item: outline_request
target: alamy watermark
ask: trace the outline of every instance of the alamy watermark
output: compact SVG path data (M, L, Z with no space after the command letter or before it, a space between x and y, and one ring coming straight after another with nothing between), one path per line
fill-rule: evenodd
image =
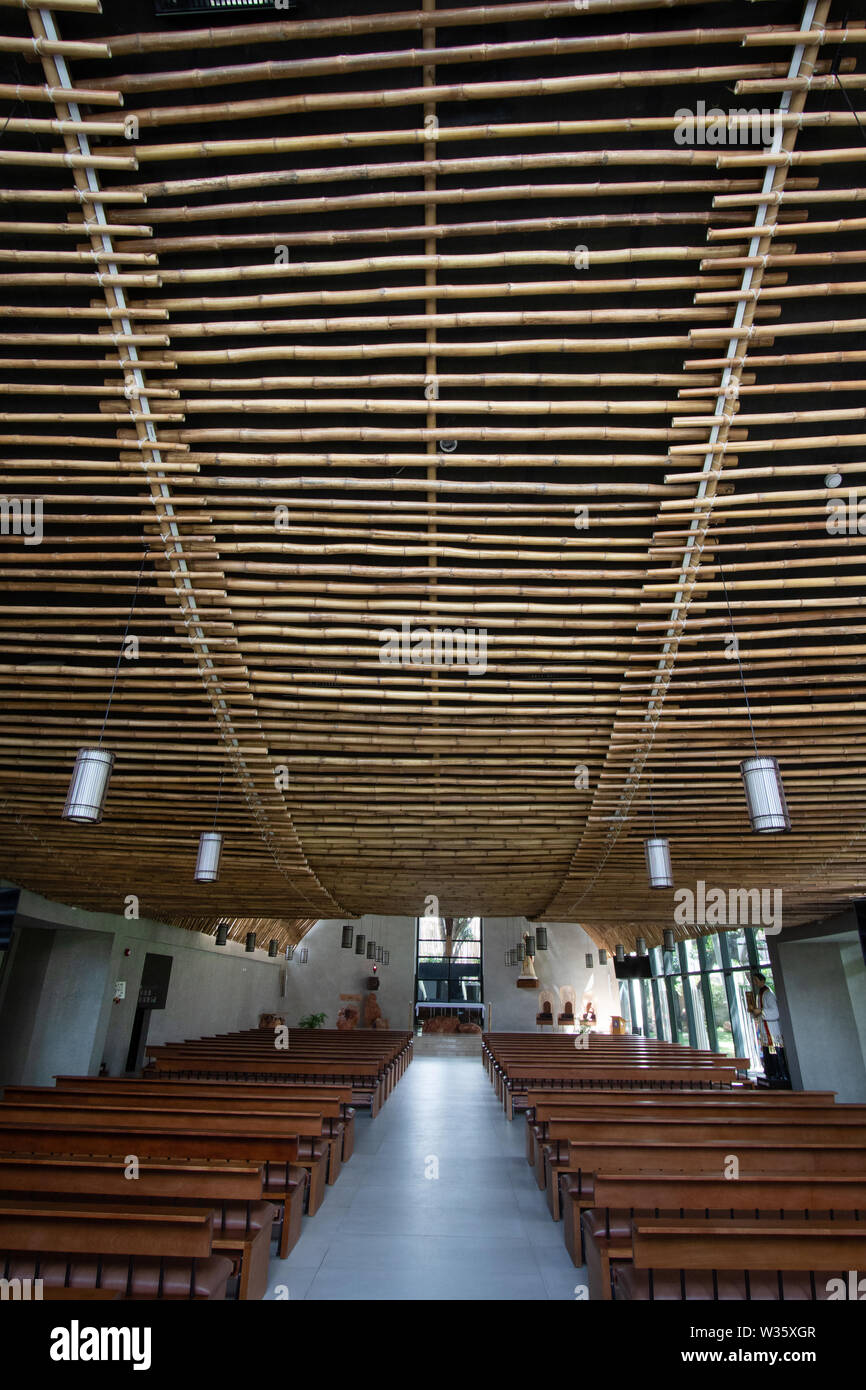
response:
M390 628L382 629L379 634L380 647L379 656L380 663L387 666L464 667L473 675L484 674L487 669L487 633L485 629L471 629L438 627L434 630L419 627L413 630L409 619L402 619L400 629Z
M11 535L24 537L24 545L40 545L43 538L43 498L0 497L0 535L7 536Z
M674 142L679 145L771 145L781 132L781 112L777 109L732 109L726 112L718 108L708 108L701 98L694 109L678 108L673 117L678 123L674 131Z
M733 888L726 890L720 887L707 888L705 881L701 879L696 882L696 889L682 888L674 890L674 922L679 925L722 927L733 926L764 926L766 934L776 934L782 930L782 890L778 888Z

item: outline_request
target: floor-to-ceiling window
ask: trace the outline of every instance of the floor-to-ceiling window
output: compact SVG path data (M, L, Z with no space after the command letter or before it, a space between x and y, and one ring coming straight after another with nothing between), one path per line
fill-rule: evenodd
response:
M417 919L416 1014L465 1011L474 1018L482 1012L482 983L481 921L479 917L439 917L425 916Z
M771 990L774 984L765 934L763 928L740 928L679 943L671 953L655 947L649 952L652 974L651 980L621 982L628 994L628 1013L633 1031L640 1027L644 1035L706 1048L730 1056L748 1056L751 1070L762 1071L763 1063L754 1019L747 1010L746 993L752 989L750 974L754 969L763 973Z

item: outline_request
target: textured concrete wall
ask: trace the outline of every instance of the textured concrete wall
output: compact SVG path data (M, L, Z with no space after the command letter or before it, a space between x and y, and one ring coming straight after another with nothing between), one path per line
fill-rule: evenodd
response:
M281 1012L280 977L285 961L269 959L262 949L248 955L240 944L217 948L213 938L149 921L88 912L49 901L26 891L21 896L12 956L3 977L0 999L0 1083L45 1084L54 1072L96 1072L104 1059L112 1076L124 1070L145 957L148 952L171 955L173 962L166 1009L152 1011L147 1041L155 1043L256 1026L260 1012ZM126 980L126 999L114 1004L115 981Z
M536 927L520 916L500 919L484 918L483 925L484 998L491 1006L491 1026L494 1031L534 1031L539 994L547 987L557 990L562 986L572 986L576 992L576 1013L581 1013L584 999L592 998L600 1029L607 1031L611 1014L619 1012L619 991L610 957L605 967L598 965L598 947L581 927L570 923L547 923L548 951L536 953L534 963L539 982L539 991L517 989L516 982L521 967L506 966L504 958L507 950L521 942L525 931L535 932ZM593 968L587 968L585 960L587 953L593 956ZM558 1009L559 1002L557 994L554 998L554 1012Z
M327 1013L325 1027L334 1028L342 994L362 994L361 1009L367 991L365 982L372 973L372 963L340 946L343 919L320 920L303 939L308 952L308 963L302 966L296 956L287 966L287 995L279 1010L293 1027L306 1014L320 1012ZM409 1029L412 1017L415 963L415 918L368 915L351 923L356 938L359 933L390 950L390 965L378 967L379 988L377 996L383 1015L394 1029Z
M832 1089L840 1101L866 1101L866 1070L862 1041L863 1019L855 1019L855 1008L862 1009L862 985L854 971L850 972L854 987L853 994L842 953L848 943L817 940L797 942L779 941L777 949L782 969L782 980L789 1026L785 1035L786 1049L795 1053L799 1078L804 1089Z

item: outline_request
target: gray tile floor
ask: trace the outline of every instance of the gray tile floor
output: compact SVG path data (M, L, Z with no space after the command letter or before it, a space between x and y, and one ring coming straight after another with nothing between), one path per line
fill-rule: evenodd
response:
M479 1058L416 1057L377 1119L357 1113L355 1152L314 1218L305 1218L302 1236L287 1261L272 1260L268 1298L327 1300L573 1300L577 1286L585 1283L585 1271L574 1268L564 1247L561 1224L553 1223L524 1156L524 1118L509 1122L494 1095Z

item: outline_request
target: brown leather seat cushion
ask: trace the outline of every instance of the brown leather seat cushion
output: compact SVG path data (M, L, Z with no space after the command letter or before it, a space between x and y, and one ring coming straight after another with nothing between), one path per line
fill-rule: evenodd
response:
M266 1192L278 1192L293 1191L304 1179L295 1172L292 1172L292 1165L283 1163L270 1162L268 1165L263 1186Z
M581 1219L585 1239L596 1239L610 1237L620 1239L629 1239L632 1231L632 1219L629 1212L591 1208L583 1211Z
M133 1268L131 1293L143 1297L189 1297L194 1264L194 1297L225 1300L227 1280L232 1271L232 1263L227 1257L216 1255L192 1261L181 1258L166 1258L162 1262L156 1257L136 1256L133 1260L109 1256L100 1262L96 1256L73 1255L68 1257L53 1255L41 1259L38 1264L34 1257L26 1254L0 1254L0 1266L7 1265L7 1278L42 1278L45 1287L95 1288L101 1287L126 1293L130 1264ZM160 1294L160 1263L162 1263L162 1288Z
M325 1152L325 1147L321 1140L304 1137L299 1137L298 1144L298 1158L299 1162L308 1161L313 1158L321 1158Z
M723 1301L747 1301L745 1274L737 1271L717 1271L718 1292L714 1293L712 1271L686 1270L685 1275L685 1288L687 1301L712 1301L715 1297ZM635 1269L631 1264L614 1265L613 1276L614 1296L618 1301L650 1300L649 1271ZM780 1301L777 1273L771 1271L749 1271L749 1296L753 1300ZM653 1300L682 1301L683 1295L679 1271L664 1270L653 1272ZM783 1277L784 1300L811 1300L812 1294L808 1272L785 1271ZM827 1275L816 1276L816 1293L819 1300L827 1299L825 1287Z
M581 1178L577 1173L568 1172L566 1176L560 1179L563 1191L563 1196L567 1193L571 1193L583 1200L591 1200L594 1192L594 1175L583 1173Z
M214 1235L243 1234L247 1232L251 1235L272 1224L277 1214L277 1209L270 1203L262 1201L254 1203L226 1203L215 1209L214 1228ZM249 1209L249 1222L246 1218Z
M611 1209L607 1214L604 1208L591 1208L582 1212L581 1219L585 1238L602 1239L609 1237L619 1239L631 1237L634 1216L655 1217L655 1210L644 1209L632 1211ZM729 1210L701 1210L682 1212L685 1217L729 1219L730 1214ZM605 1223L608 1216L609 1226Z

